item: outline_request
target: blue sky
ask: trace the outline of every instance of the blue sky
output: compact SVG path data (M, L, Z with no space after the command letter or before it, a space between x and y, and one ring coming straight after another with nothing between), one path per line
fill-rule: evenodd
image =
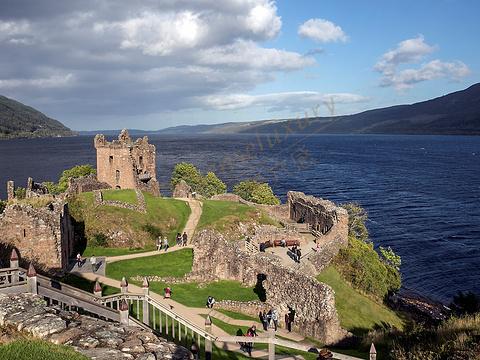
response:
M138 2L108 0L59 3L53 0L3 0L0 15L0 93L26 103L78 130L131 128L158 129L175 125L255 120L313 115L312 108L317 108L319 115L330 115L325 102L335 102L335 114L353 113L368 109L425 100L467 87L479 81L479 50L476 37L480 32L480 2L471 0L363 1L320 0L316 1L225 0L221 2L210 0L173 2L165 0L146 0Z

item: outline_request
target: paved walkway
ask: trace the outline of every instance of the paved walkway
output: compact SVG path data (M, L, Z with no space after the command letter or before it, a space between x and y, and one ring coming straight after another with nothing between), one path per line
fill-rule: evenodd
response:
M200 201L193 199L178 198L181 200L187 201L191 209L191 213L184 228L184 232L186 232L188 237L188 243L191 243L197 226L201 216L202 212L202 208L203 204Z
M146 252L142 252L130 254L116 256L108 257L105 258L107 264L119 261L152 256L178 251L187 248L192 248L192 246L191 245L183 246L173 245L175 246L169 247L167 251L162 250L158 251L157 250Z

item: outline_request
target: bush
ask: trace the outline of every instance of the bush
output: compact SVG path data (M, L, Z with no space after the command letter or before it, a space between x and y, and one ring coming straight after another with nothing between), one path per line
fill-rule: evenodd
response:
M50 194L57 194L61 193L61 192L58 185L53 182L43 182L42 185L45 186Z
M2 214L7 204L7 202L5 201L0 200L0 214Z
M266 183L260 183L254 180L247 180L241 182L234 186L233 193L248 201L260 204L275 205L280 204L280 200L274 195L273 191L270 186Z
M334 260L336 266L346 280L351 283L353 287L380 299L383 299L387 294L397 291L401 286L401 276L399 269L401 262L401 258L389 247L387 249L380 247L381 257L375 250L373 244L369 238L368 231L365 224L367 217L366 211L357 204L353 203L341 205L348 211L349 217L349 243L347 248L341 249L339 253Z
M96 174L96 170L90 165L78 165L63 171L60 178L58 182L58 191L63 192L67 190L68 186L68 182L69 178L77 178L85 176L92 174Z
M464 293L460 291L454 296L453 301L450 306L454 311L457 315L462 315L469 314L480 313L480 297L472 292L468 292Z
M89 245L93 247L107 247L108 245L108 238L105 234L99 233L97 233L93 235L89 242Z
M207 198L217 194L225 193L227 188L224 182L223 182L212 172L208 172L205 177L201 173L193 164L183 162L176 165L172 173L171 181L172 191L181 180L184 180L191 188L195 192Z
M160 228L154 225L150 224L147 223L147 224L142 225L141 229L146 232L149 233L152 239L156 239L160 236L162 236L162 232Z
M15 198L21 200L26 198L26 189L22 187L17 187L14 191Z

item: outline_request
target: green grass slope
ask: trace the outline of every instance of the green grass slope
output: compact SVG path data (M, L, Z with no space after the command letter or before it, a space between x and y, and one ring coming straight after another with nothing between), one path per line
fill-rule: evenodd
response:
M376 302L355 290L343 279L338 271L332 266L330 266L317 276L317 280L331 286L335 292L335 298L336 308L341 322L341 326L356 334L362 334L373 328L380 326L395 327L399 329L403 329L403 321L396 313L385 306Z
M79 195L69 201L70 212L77 224L75 229L84 233L87 240L87 247L83 255L88 256L93 253L98 256L111 256L134 252L151 250L155 249L155 240L159 234L166 235L170 243L174 244L176 232L182 232L191 211L187 203L176 199L155 197L148 193L144 193L148 213L143 213L127 209L111 206L95 206L93 193L87 192ZM129 202L137 201L133 190L113 190L105 192L107 199L118 200ZM108 239L106 235L120 232L124 234L123 238L127 238L128 242L122 244Z
M61 345L56 345L40 340L28 340L18 340L2 346L0 346L0 360L42 360L46 359L51 360L88 360L88 358L69 347Z

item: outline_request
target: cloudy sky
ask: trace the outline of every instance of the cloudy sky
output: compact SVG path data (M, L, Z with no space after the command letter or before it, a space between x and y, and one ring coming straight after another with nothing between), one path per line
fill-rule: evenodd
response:
M345 114L382 106L420 101L461 89L480 81L480 50L478 46L480 2L476 0L367 0L313 0L309 1L233 0L0 0L0 93L31 105L76 130L129 128L158 129L174 125L256 120L313 115Z

